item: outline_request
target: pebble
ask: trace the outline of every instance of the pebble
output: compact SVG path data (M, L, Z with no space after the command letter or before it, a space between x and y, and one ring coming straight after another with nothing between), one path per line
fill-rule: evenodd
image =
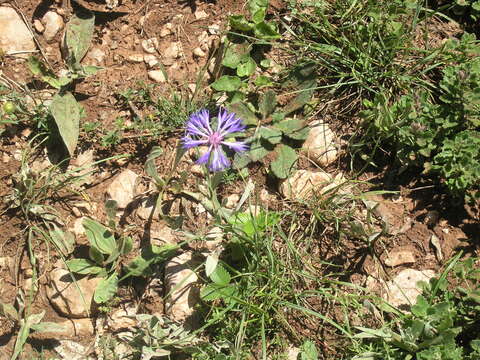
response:
M148 71L148 77L152 80L158 83L165 83L167 79L166 78L164 72L161 70L150 70L152 71Z
M407 264L415 263L415 257L412 251L407 249L397 248L399 249L394 249L390 251L389 252L387 257L386 257L384 262L387 266L391 267L395 267L400 265Z
M172 34L173 25L170 23L168 23L164 25L160 31L160 37L165 37L171 34Z
M42 33L44 32L45 28L44 26L39 19L35 19L33 23L33 25L36 31L41 34Z
M130 54L127 59L132 62L139 63L144 62L144 55L142 54Z
M156 53L156 49L157 49L159 45L158 40L157 38L152 38L144 40L141 43L143 50L148 53L152 54Z
M311 127L307 138L302 147L302 152L319 166L327 166L337 159L338 155L335 143L334 144L335 135L326 123L319 121L315 121L310 125Z
M206 54L200 47L196 47L193 51L193 55L195 55L197 57L205 57L206 55Z
M32 35L20 16L13 8L5 6L0 6L0 47L5 54L10 54L23 51L32 52L36 50L36 46ZM27 58L30 54L16 54L20 57Z
M60 15L53 11L49 11L43 16L42 21L45 25L45 30L43 34L47 41L49 41L53 40L63 27L64 25L63 19Z
M195 12L194 15L196 19L196 20L200 20L208 18L208 14L204 11L203 10L199 10Z
M392 281L386 282L385 287L386 292L384 295L384 299L392 305L398 308L399 307L410 306L416 303L417 296L421 294L421 289L416 285L420 281L428 282L430 278L434 277L435 273L431 270L425 270L421 271L413 269L405 269L398 273Z
M132 171L128 169L126 169L119 174L110 185L107 190L107 194L109 198L115 200L117 203L119 208L125 208L133 199L135 195L135 188L138 175Z

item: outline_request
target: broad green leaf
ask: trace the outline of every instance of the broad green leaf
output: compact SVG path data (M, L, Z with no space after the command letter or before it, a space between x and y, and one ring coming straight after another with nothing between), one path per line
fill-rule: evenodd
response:
M150 265L164 261L173 256L178 248L178 245L172 245L168 244L161 247L154 246L148 247L142 249L142 253L129 263L126 268L127 274L129 276L142 276L146 277L150 275L151 271L150 270Z
M89 256L92 261L99 265L102 265L105 260L104 256L102 254L96 247L92 246L90 246L89 251Z
M281 144L277 151L277 159L271 163L271 169L275 176L281 179L287 178L292 171L296 162L297 158L297 154L296 154L295 150L288 146Z
M73 259L65 261L68 268L71 272L84 275L91 274L98 274L102 272L104 268L97 266L91 261L87 259Z
M99 71L104 69L101 67L89 65L85 65L87 66L82 66L82 75L86 76L87 77L93 75L94 75Z
M251 125L256 126L258 123L258 119L253 112L249 109L247 105L243 103L236 103L227 106L228 111L231 112L235 113L237 117L241 118L244 125Z
M235 16L230 16L229 19L230 27L234 30L246 32L252 31L253 29L253 24L248 21L243 15L233 15Z
M19 316L16 309L15 309L13 305L10 304L0 303L0 314L1 316L10 318L11 320L18 321L20 320Z
M257 24L262 22L265 20L266 8L260 8L252 14L252 19L255 24Z
M88 15L83 15L80 17L75 14L72 17L66 27L64 42L67 52L67 61L71 66L78 65L89 49L93 34L95 17L92 12L88 12Z
M256 64L254 60L250 57L248 57L245 61L239 64L237 68L237 75L241 77L249 76L255 73L256 68Z
M86 235L91 245L97 249L103 254L109 255L113 254L117 252L116 242L114 236L109 229L95 221L89 218L85 218L82 223L85 230Z
M70 155L73 156L77 143L79 135L79 125L81 114L81 105L76 100L70 92L66 92L62 93L57 93L53 98L50 106L50 110L57 126L61 137Z
M212 273L210 274L210 278L215 284L225 286L229 284L231 279L231 277L229 273L222 265L218 264L217 264Z
M293 112L302 108L306 104L310 101L314 93L315 81L305 81L301 86L301 90L299 94L289 103L284 107L284 111L287 115Z
M207 301L211 301L219 299L227 299L235 295L236 291L236 287L232 285L227 285L227 286L215 284L216 283L211 283L201 289L200 294L202 300Z
M49 230L49 238L53 243L57 250L64 256L66 256L73 252L74 248L75 240L73 233L68 232L65 233L61 230L55 225L53 225L53 230Z
M163 150L162 148L158 146L154 146L149 154L145 163L145 171L149 176L153 178L157 186L161 186L165 185L165 183L161 177L159 175L157 171L157 167L154 160L163 154Z
M250 148L249 155L251 159L251 160L255 162L260 160L267 155L270 151L270 150L266 148L264 142L263 143L259 137L258 139L257 139L251 143Z
M248 152L240 152L235 153L233 161L233 168L236 169L241 169L245 168L248 164L252 162Z
M257 76L254 82L256 86L261 87L274 85L270 78L264 75Z
M118 208L118 204L116 200L111 199L107 199L105 202L105 209L109 223L110 228L115 228L116 224L116 221L115 221Z
M215 270L218 264L219 259L217 258L219 257L211 254L207 257L205 264L205 272L207 277L211 277L210 276Z
M59 324L51 322L41 322L33 325L32 324L31 329L37 332L63 332L65 331L65 327Z
M121 237L119 241L119 250L122 255L126 255L126 254L130 253L133 247L133 241L131 237Z
M275 92L272 90L268 90L260 97L259 106L259 111L264 119L268 117L271 113L272 114L275 109L277 103L276 96Z
M118 278L116 274L112 274L110 277L102 279L97 286L94 293L94 301L98 304L105 303L114 297L117 292L118 286Z
M239 89L242 83L241 79L239 77L235 76L224 75L218 79L213 83L212 82L211 87L217 91L233 92Z
M305 341L301 347L301 360L318 360L318 352L315 345L312 341L308 340L306 341Z
M279 130L274 128L266 127L260 127L259 132L259 136L263 139L267 141L271 144L277 144L281 142L282 138L282 132Z
M274 128L279 130L286 136L292 139L297 140L303 140L308 137L309 129L303 122L297 119L287 119L289 120L284 120L275 124Z
M227 47L222 63L223 66L233 69L236 69L239 64L244 61L249 57L250 50L251 48L247 41L246 43L236 44L232 43Z
M256 12L259 12L257 11L261 10L265 11L266 10L268 6L269 0L249 0L248 2L248 6L250 14L254 17Z
M256 36L261 39L270 40L279 39L281 36L278 32L274 23L262 21L256 24L255 23L254 30L255 36Z

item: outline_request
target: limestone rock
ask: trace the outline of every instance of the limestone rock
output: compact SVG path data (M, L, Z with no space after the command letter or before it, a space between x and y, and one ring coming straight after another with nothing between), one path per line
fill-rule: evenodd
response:
M33 25L36 31L41 34L42 33L44 32L45 28L44 26L39 19L35 19L33 23Z
M229 209L232 209L236 207L240 199L240 196L237 194L231 194L225 198L225 207Z
M43 16L42 21L45 25L45 30L43 34L47 41L49 41L53 40L63 27L64 25L63 19L60 15L53 11L49 11Z
M208 14L204 11L203 10L199 10L195 12L194 15L196 19L196 20L200 20L208 18Z
M132 54L128 56L128 60L132 62L139 63L144 62L144 55L142 54Z
M416 303L417 296L421 294L421 289L416 285L420 281L428 282L435 274L432 270L426 270L420 271L413 269L405 269L400 272L393 280L386 283L385 288L386 292L383 298L392 305L396 307L406 306L408 307Z
M160 37L165 37L173 33L172 32L173 27L172 23L166 23L162 28L160 31Z
M149 239L151 244L157 246L162 246L168 244L174 244L178 243L178 240L174 230L165 224L154 223L150 229L149 234Z
M87 352L87 348L81 344L70 340L59 340L57 344L55 344L54 348L56 352L60 355L62 359L75 360L85 360L86 356L85 355Z
M157 49L159 44L157 38L151 38L149 39L143 40L141 44L144 51L150 54L152 54L156 53L156 49Z
M399 249L394 249L388 253L388 255L385 259L384 263L389 267L393 267L405 264L410 264L415 262L415 257L412 251L408 249L397 248Z
M199 57L205 57L206 55L206 53L199 47L196 48L192 50L194 51L192 51L194 56Z
M311 124L311 128L309 134L302 147L302 151L306 154L306 156L320 166L327 166L336 160L338 155L334 141L335 135L326 123L316 121Z
M175 59L179 58L181 56L182 52L182 46L181 42L172 42L164 51L162 55L163 55L162 62L166 65L172 65Z
M328 185L332 184L334 179L328 174L324 172L314 172L307 170L297 170L291 177L283 181L280 187L280 192L285 198L293 200L305 200L314 196L323 194L326 190L325 190Z
M62 315L71 318L86 318L93 312L93 298L94 292L98 284L102 280L99 278L93 278L85 277L74 282L69 271L63 269L57 268L50 273L50 283L47 287L47 295L53 307Z
M12 54L18 52L24 51L28 52L37 50L32 35L20 16L13 8L5 6L0 6L0 49L6 54ZM28 57L28 54L22 54L21 57Z
M102 65L106 56L106 54L102 49L98 48L94 48L89 51L87 56L91 59L95 61L97 64L98 65Z
M165 300L165 312L173 321L184 322L187 320L192 326L195 322L194 316L194 307L199 301L199 291L197 284L199 279L196 273L192 270L196 265L192 258L192 253L186 252L172 259L165 265L165 279L166 293L170 295Z
M116 332L120 330L129 328L130 327L134 327L137 323L135 316L137 312L136 307L131 304L115 311L110 315L109 315L107 320L107 324L110 330Z
M148 77L152 80L158 83L162 83L166 82L166 78L164 72L161 70L152 70L148 72Z
M156 206L157 196L155 195L151 195L143 198L142 199L139 206L136 211L137 216L144 220L148 220L152 215L152 211L154 211L153 218L157 218L158 217L160 213L160 209Z
M109 197L117 202L119 208L124 208L133 200L135 193L135 187L138 176L132 170L126 169L117 176L107 189L107 193Z

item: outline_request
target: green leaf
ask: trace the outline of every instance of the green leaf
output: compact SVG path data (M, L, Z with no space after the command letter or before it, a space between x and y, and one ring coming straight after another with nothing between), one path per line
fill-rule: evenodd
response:
M219 299L225 299L235 295L236 291L236 287L232 285L225 286L216 284L215 283L211 283L201 289L200 293L200 297L205 301L213 301Z
M277 103L276 96L275 92L272 90L268 90L260 97L259 106L259 111L262 115L263 119L267 118L268 116L274 112Z
M249 11L252 16L253 18L259 10L261 10L265 11L266 10L268 6L269 0L249 0L248 3Z
M165 183L163 179L159 176L156 165L155 160L157 158L163 154L163 150L162 148L158 146L154 146L149 154L145 163L145 172L154 180L157 185L157 186L161 186L165 185Z
M236 30L244 32L248 32L253 30L253 24L248 21L243 15L233 15L235 16L230 16L229 19L230 26L232 30Z
M231 44L227 47L222 63L223 66L233 69L236 69L239 64L244 61L249 57L251 47L247 42L239 44Z
M98 304L105 303L114 297L117 292L118 286L118 278L116 274L112 274L110 277L102 279L97 286L94 293L94 301Z
M4 317L10 318L11 320L18 321L20 320L17 310L15 309L13 305L10 304L0 303L0 315Z
M154 246L148 247L142 249L142 253L129 263L126 268L128 276L149 276L151 272L149 268L153 264L158 263L164 261L173 256L178 248L178 245L167 244L161 247Z
M80 18L76 13L72 17L66 27L64 43L67 53L67 61L71 66L78 65L89 49L93 34L95 17L91 12L84 12Z
M261 138L257 138L256 140L251 143L250 148L249 155L251 159L251 160L255 162L260 160L267 155L270 151L270 150L266 148L264 143L262 142Z
M259 8L258 10L253 13L252 18L253 22L256 24L263 22L265 20L266 8Z
M212 82L211 87L217 91L233 92L239 89L242 83L241 79L239 77L235 76L224 75L218 79L213 83Z
M274 23L272 23L263 21L256 24L255 23L254 30L254 35L261 39L270 40L279 39L281 36L278 32Z
M207 277L211 277L210 276L215 270L218 264L218 256L215 256L211 254L212 255L207 256L207 258L205 264L205 272Z
M216 284L218 285L225 286L229 284L231 279L231 277L229 273L222 265L218 264L217 264L213 272L209 276L212 281Z
M66 261L66 264L68 268L71 272L84 275L91 274L98 274L102 272L103 272L103 268L97 266L91 261L87 259L72 259Z
M82 66L82 75L84 75L86 77L93 75L94 75L99 71L104 69L101 67L90 65L85 65L87 66Z
M234 113L240 118L241 118L244 125L251 125L256 126L258 123L258 119L255 115L248 107L245 103L234 103L236 104L231 104L227 106L227 110Z
M277 144L281 142L282 138L282 133L281 131L274 128L266 127L260 127L259 132L259 136L267 141L271 144Z
M57 93L53 98L50 106L50 110L57 126L61 137L70 155L73 156L77 143L79 135L79 125L81 114L81 105L76 100L70 92L66 92L62 93Z
M284 120L279 122L274 125L274 128L279 130L286 136L292 139L297 140L305 140L308 136L309 129L301 120L295 119Z
M85 218L82 223L85 230L86 235L91 245L97 249L103 254L109 255L113 254L117 252L116 242L114 236L109 229L108 229L94 220L87 218Z
M90 259L94 261L97 264L102 265L105 259L101 252L95 247L94 246L90 246L89 251L89 255Z
M110 227L115 229L116 225L116 221L115 221L118 208L118 204L116 200L111 199L107 199L105 202L105 208Z
M119 243L119 250L122 255L126 255L126 254L130 253L133 247L133 241L131 237L121 237Z
M295 163L298 157L294 149L286 145L281 144L277 152L277 159L271 163L271 169L274 175L279 178L283 179L287 178L293 169Z
M239 170L237 169L242 169L252 162L248 152L238 152L234 154L233 164L233 168Z
M51 322L41 322L33 325L32 324L31 329L37 332L63 332L65 331L65 327L59 324Z
M64 256L66 256L73 252L74 249L75 239L72 233L69 232L65 233L61 230L55 225L53 225L53 230L49 230L49 238L53 243L57 250Z
M256 68L256 64L254 60L250 57L248 57L245 61L239 64L237 68L237 75L241 77L249 76L255 73Z
M273 83L270 79L270 78L264 75L257 76L254 82L256 86L260 87L269 86L273 85Z
M318 360L318 352L315 345L312 341L308 340L306 341L305 341L301 347L301 360Z
M308 82L309 88L306 88L301 91L290 103L286 105L284 109L283 109L286 115L287 115L295 111L300 109L306 104L310 101L313 95L314 91L313 89L315 85L313 82Z

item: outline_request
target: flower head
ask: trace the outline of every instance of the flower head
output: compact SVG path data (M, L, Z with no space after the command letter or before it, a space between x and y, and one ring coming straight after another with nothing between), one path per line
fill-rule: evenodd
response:
M199 146L208 146L208 150L197 160L197 164L208 164L210 171L219 171L229 167L230 163L224 152L222 146L225 146L236 152L245 151L248 147L244 142L236 141L226 141L227 137L233 133L242 132L245 128L241 119L236 117L234 113L229 113L224 109L220 109L215 130L212 127L209 111L204 109L192 114L187 122L186 127L185 135L182 139L183 148L188 149Z

